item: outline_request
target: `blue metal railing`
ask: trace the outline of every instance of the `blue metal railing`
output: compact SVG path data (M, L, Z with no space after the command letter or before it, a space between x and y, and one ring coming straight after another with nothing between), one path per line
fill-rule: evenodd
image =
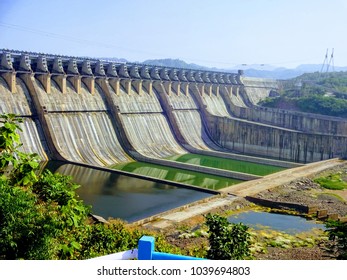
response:
M157 252L155 250L155 238L151 236L143 236L139 241L138 245L138 249L135 249L126 251L95 258L92 260L127 260L131 259L146 260L204 260L206 259L192 257L188 256Z
M138 260L203 260L202 258L198 258L180 255L165 253L160 252L156 252L154 249L155 245L155 241L154 237L150 236L144 236L139 240L138 247Z

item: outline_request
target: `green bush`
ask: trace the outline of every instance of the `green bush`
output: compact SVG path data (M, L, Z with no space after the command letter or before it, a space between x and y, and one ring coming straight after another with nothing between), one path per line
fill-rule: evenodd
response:
M347 183L342 180L340 175L338 174L332 174L326 177L320 177L314 180L314 182L318 183L321 187L328 189L335 190L342 190L346 188L347 188Z
M37 197L32 193L20 187L8 185L8 181L0 180L0 259L49 259L51 251L50 248L51 239L54 234L51 224L51 218L48 214L48 211L41 205L37 203Z
M238 260L247 259L251 258L251 253L250 249L251 241L250 242L251 236L248 231L249 227L241 223L237 224L232 223L228 222L227 218L216 215L208 214L205 216L206 220L206 224L209 230L209 240L210 248L208 251L207 258L215 260L231 260L235 259Z

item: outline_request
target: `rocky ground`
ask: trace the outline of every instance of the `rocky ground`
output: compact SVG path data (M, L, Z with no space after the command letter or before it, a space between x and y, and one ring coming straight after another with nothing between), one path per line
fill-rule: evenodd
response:
M314 205L319 207L319 209L326 209L330 213L336 213L341 217L347 217L347 189L340 191L335 191L324 189L312 180L316 177L325 176L329 174L340 172L345 180L347 177L347 162L336 167L325 170L314 176L299 178L287 184L263 191L253 196L276 201L295 203L305 205ZM312 233L312 236L299 237L299 239L281 235L270 237L283 242L276 244L280 246L268 246L261 248L256 244L260 248L255 248L254 255L256 259L279 260L315 260L334 259L335 255L327 250L331 244L327 237L320 233ZM202 226L204 218L200 216L173 227L165 230L164 234L169 242L187 250L198 252L200 247L208 246L208 241ZM247 209L253 205L244 198L240 198L228 206L214 210L215 213L223 214ZM298 242L303 242L304 247L291 245L298 244ZM256 233L257 236L263 234L267 239L268 233Z
M281 202L294 203L309 206L316 206L320 209L326 209L330 213L336 213L341 217L347 216L347 190L330 190L320 187L320 185L314 182L312 178L302 178L283 185L258 193L255 197ZM332 173L338 173L347 174L347 163L333 169L326 170L320 173L315 175L315 177L326 176Z

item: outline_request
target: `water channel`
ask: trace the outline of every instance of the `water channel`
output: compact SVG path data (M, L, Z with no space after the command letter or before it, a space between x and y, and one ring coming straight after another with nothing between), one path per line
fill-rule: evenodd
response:
M62 174L71 176L73 181L82 186L76 191L84 202L92 206L92 212L105 218L120 218L129 222L135 221L184 205L213 195L207 189L216 190L230 186L242 182L241 180L180 169L158 165L140 162L134 162L113 166L112 168L135 174L142 175L163 180L172 181L173 183L161 183L150 180L141 179L110 171L106 171L58 161L49 161L45 167L53 172L58 172ZM234 160L189 154L175 159L179 161L204 165L241 172L263 175L282 170L283 168ZM206 189L205 191L196 189L180 187L175 186L175 182Z
M285 168L272 165L261 164L244 161L230 159L203 155L193 154L185 154L183 155L175 156L168 158L169 160L203 166L239 172L263 176L276 172L280 171L285 169Z
M230 186L242 182L242 181L237 179L218 176L197 172L164 166L153 164L141 162L133 162L125 164L113 166L112 168L133 173L170 181L182 183L199 187L211 189L216 190Z
M92 213L107 218L111 217L116 218L120 218L128 222L132 222L202 199L212 196L213 194L206 192L187 188L177 187L173 185L159 183L147 180L139 179L134 177L122 175L115 172L105 171L57 161L49 161L45 167L52 172L59 172L60 174L72 176L72 181L82 186L76 192L85 203L92 206Z

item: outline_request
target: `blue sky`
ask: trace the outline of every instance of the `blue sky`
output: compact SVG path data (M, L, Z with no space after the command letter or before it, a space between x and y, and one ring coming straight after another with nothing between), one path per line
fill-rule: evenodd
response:
M65 55L97 57L110 57L125 58L131 61L143 61L147 59L169 58L182 59L188 62L202 65L227 68L240 64L271 64L278 67L295 67L296 65L309 63L322 64L327 48L330 56L334 47L334 66L347 66L347 0L178 0L174 1L164 0L56 0L0 0L0 48L5 48Z

